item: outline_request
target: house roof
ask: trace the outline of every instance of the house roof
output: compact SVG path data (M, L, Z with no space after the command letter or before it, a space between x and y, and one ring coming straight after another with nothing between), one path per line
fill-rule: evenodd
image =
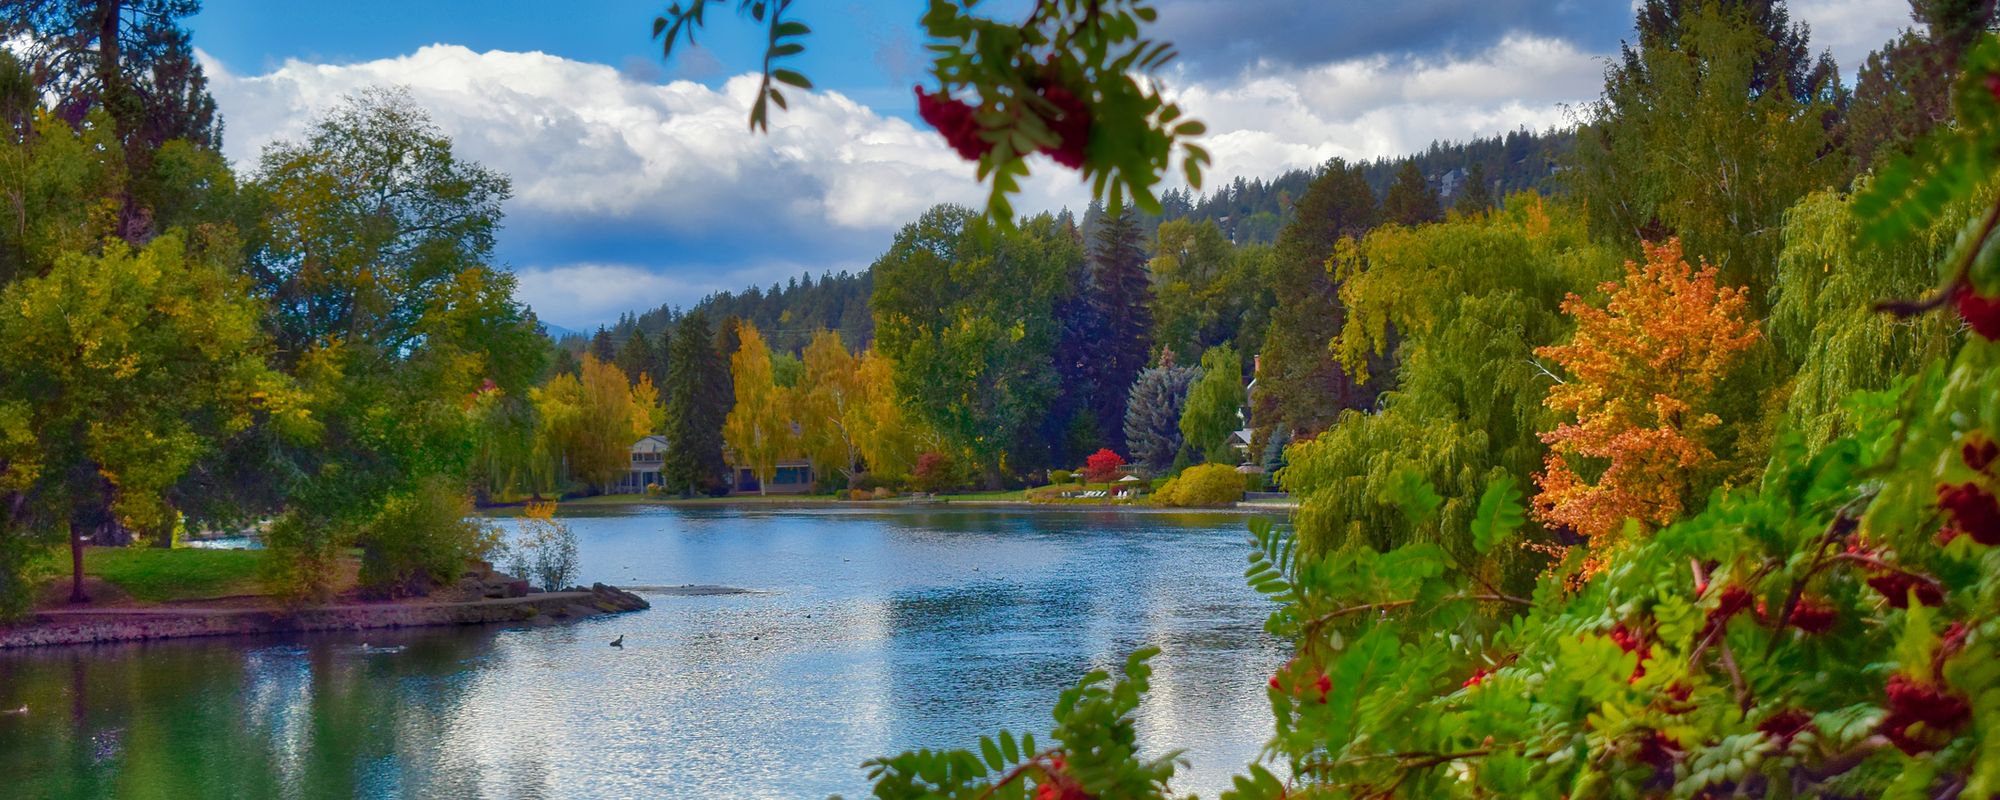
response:
M656 435L648 435L635 442L632 446L635 448L643 444L652 443L662 446L669 446L669 442L664 436Z

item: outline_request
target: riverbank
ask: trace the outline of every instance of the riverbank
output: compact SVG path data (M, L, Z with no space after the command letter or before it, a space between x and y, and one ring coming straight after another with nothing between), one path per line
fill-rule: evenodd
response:
M424 600L349 603L290 610L270 604L263 598L234 598L235 603L184 603L86 608L53 608L38 610L22 622L0 628L0 649L214 636L504 623L549 624L600 615L650 608L650 603L636 594L600 583L586 589L464 600Z
M849 500L823 495L747 496L704 497L688 499L630 494L596 496L563 500L559 505L562 509L618 510L645 507L743 509L906 509L964 508L1147 513L1230 512L1254 514L1285 514L1297 509L1296 501L1288 499L1247 500L1221 507L1165 507L1144 502L1103 499L1067 499L1055 501L1029 501L1021 490L1012 491L868 500ZM512 517L521 514L520 505L483 506L478 513L490 517Z

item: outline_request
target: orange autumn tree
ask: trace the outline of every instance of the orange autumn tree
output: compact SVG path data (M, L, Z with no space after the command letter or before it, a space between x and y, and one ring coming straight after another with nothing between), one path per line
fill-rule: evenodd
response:
M1645 247L1645 263L1626 262L1624 280L1600 286L1611 298L1601 310L1572 293L1561 308L1578 322L1569 344L1538 348L1535 354L1558 363L1571 378L1552 387L1544 402L1548 408L1573 415L1576 419L1540 436L1550 446L1535 503L1536 518L1549 525L1567 527L1588 538L1597 559L1607 551L1608 539L1630 520L1660 526L1680 516L1695 468L1716 458L1706 441L1722 421L1713 410L1718 385L1739 356L1760 336L1754 321L1743 318L1748 300L1742 288L1717 287L1715 267L1703 262L1699 270L1685 262L1678 239Z

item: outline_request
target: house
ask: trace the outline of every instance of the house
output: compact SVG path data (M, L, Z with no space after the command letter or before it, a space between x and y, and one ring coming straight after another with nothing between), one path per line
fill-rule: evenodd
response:
M644 493L648 486L661 484L665 456L670 444L664 436L650 435L635 442L629 449L629 461L627 473L617 486L612 489L612 493Z
M772 479L768 484L760 484L754 468L737 462L732 453L730 457L731 467L729 489L731 494L803 494L812 492L815 485L815 476L809 461L804 458L786 458L776 461Z

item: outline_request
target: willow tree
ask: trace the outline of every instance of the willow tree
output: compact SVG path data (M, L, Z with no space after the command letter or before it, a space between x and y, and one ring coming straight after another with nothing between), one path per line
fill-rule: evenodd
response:
M1177 426L1187 445L1205 461L1212 463L1232 463L1236 461L1229 449L1228 438L1244 424L1241 410L1246 402L1241 358L1234 348L1224 345L1211 348L1201 356L1199 377L1190 388Z
M1372 233L1336 264L1348 314L1334 344L1336 356L1367 385L1387 381L1382 360L1395 336L1394 388L1386 392L1376 414L1348 413L1321 435L1288 448L1279 481L1302 500L1297 524L1302 545L1317 552L1333 552L1354 543L1384 549L1411 542L1432 542L1470 559L1475 550L1464 534L1484 489L1496 475L1507 474L1520 483L1541 466L1545 449L1536 434L1557 420L1540 402L1553 380L1533 355L1534 348L1563 340L1571 327L1559 310L1565 296L1616 274L1617 256L1592 243L1580 214L1535 196L1518 195L1492 214L1418 228L1388 227ZM1427 481L1442 497L1435 514L1414 524L1389 499L1391 487L1411 477ZM1489 557L1497 576L1524 583L1541 565L1509 549Z

